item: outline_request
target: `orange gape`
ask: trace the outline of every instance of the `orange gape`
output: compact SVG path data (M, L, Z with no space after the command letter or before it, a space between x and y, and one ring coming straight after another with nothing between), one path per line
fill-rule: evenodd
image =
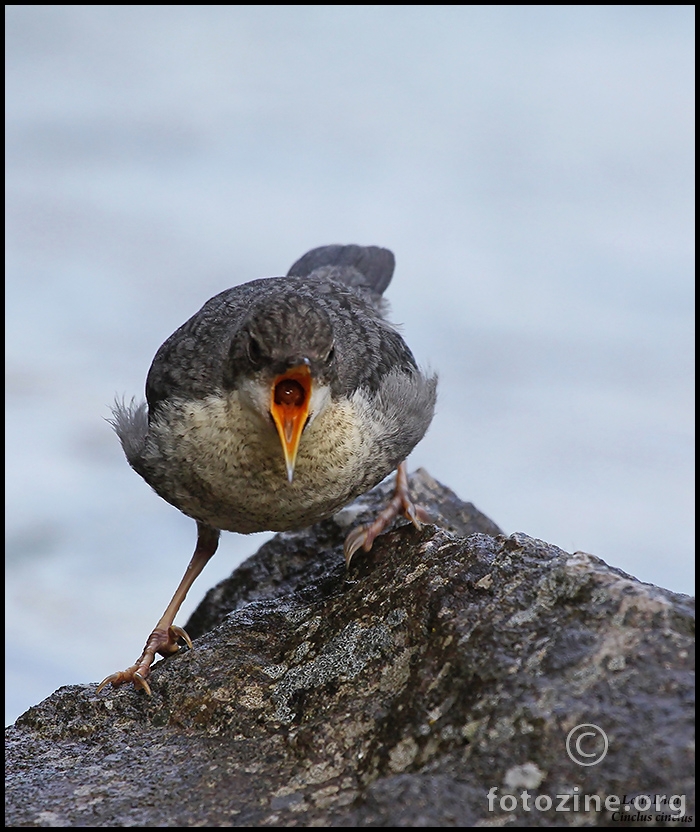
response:
M270 412L277 428L285 458L288 480L292 481L300 439L308 418L311 393L311 374L307 364L302 364L275 378L271 390Z

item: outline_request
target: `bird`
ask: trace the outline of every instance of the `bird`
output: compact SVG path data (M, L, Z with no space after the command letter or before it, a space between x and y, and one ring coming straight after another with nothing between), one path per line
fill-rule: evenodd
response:
M396 471L394 496L373 521L351 530L344 543L347 567L360 547L369 552L376 537L402 512L418 528L431 517L410 499L405 459L426 433L435 412L437 375L420 369L397 328L388 321L388 305L383 296L396 268L393 252L376 246L328 245L307 252L291 266L286 276L256 279L216 294L159 347L146 378L146 402L115 400L110 421L130 465L160 497L197 522L197 543L183 578L134 665L105 677L96 690L129 683L151 696L149 677L156 656L177 653L181 639L192 650L192 639L173 621L188 591L217 548L221 532L298 531L332 515Z

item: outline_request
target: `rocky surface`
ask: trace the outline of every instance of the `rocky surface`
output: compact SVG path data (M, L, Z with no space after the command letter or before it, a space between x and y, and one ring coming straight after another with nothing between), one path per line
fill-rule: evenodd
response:
M196 646L156 665L152 678L153 697L127 688L95 694L95 685L65 687L25 713L6 733L6 826L435 826L690 825L693 821L693 605L690 598L640 582L587 553L571 554L521 533L505 537L492 522L420 471L412 479L413 492L440 524L418 531L404 524L378 538L370 555L359 552L349 574L345 570L341 545L348 528L374 511L391 489L385 483L334 518L303 533L278 535L207 596L188 624ZM574 730L584 722L605 730L608 751L600 762L581 766L572 756L587 764L607 750L593 729Z

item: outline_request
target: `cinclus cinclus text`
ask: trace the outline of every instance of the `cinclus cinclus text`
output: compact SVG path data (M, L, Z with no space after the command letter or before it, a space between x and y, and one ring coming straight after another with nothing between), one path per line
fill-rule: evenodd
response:
M397 469L395 496L373 523L354 529L345 540L346 563L360 547L369 551L376 536L402 511L417 527L429 517L409 500L405 459L426 432L434 413L437 377L423 375L403 339L385 319L386 303L382 297L395 269L391 251L377 247L331 245L309 251L291 267L286 277L261 279L231 288L212 298L159 347L146 380L146 403L114 406L112 423L129 463L160 496L196 521L198 534L194 555L171 601L134 666L108 676L97 688L129 682L151 694L147 679L155 656L176 653L180 637L191 647L186 631L172 623L191 585L216 550L221 529L244 533L301 529L330 516Z

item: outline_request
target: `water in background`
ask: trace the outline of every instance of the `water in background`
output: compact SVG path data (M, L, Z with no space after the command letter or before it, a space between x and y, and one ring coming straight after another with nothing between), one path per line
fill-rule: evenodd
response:
M195 524L158 499L128 467L105 419L114 394L141 395L150 360L161 342L212 295L241 281L281 274L308 248L334 242L390 246L399 264L387 297L417 359L441 372L439 408L430 433L410 458L486 513L507 532L523 531L569 550L585 549L643 579L684 592L692 592L692 325L693 8L689 6L11 6L7 7L7 222L7 721L64 684L94 681L133 662L169 599L194 548ZM208 587L224 577L266 537L227 535L177 620L183 624Z

